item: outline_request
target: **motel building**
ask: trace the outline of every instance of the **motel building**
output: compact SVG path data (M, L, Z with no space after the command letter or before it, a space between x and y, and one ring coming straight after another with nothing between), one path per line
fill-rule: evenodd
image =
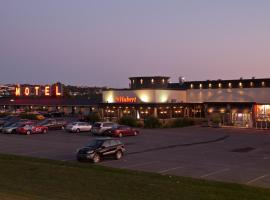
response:
M67 115L87 115L91 112L97 111L100 101L83 98L71 98L64 95L62 84L58 83L51 85L18 85L15 87L15 91L13 97L9 98L0 98L0 110L7 112L13 112L28 111L32 112L37 111L42 113L51 112L61 112Z
M106 119L118 119L127 114L142 120L149 116L154 116L160 119L164 119L180 118L184 117L198 119L211 119L217 115L223 126L250 127L255 127L261 129L266 129L270 128L270 79L255 79L223 80L217 80L197 81L185 82L181 77L178 83L169 83L169 77L161 76L155 76L151 77L130 77L130 87L127 89L111 89L103 91L103 101L99 107L102 117Z
M55 111L63 112L68 115L78 114L87 115L92 112L98 112L101 117L105 120L116 121L122 117L128 115L142 121L149 116L154 116L162 120L168 120L176 118L189 118L210 120L218 116L223 126L248 127L252 127L260 129L270 129L270 79L255 79L221 80L191 81L187 82L180 78L178 83L170 83L170 78L165 76L153 76L151 77L133 77L129 78L130 81L129 88L119 89L107 89L102 92L102 100L92 100L89 98L83 98L85 99L65 97L61 84L57 84L41 86L39 85L35 86L19 85L15 88L15 92L14 97L8 98L0 98L0 109L6 111L15 111L20 110L52 112Z

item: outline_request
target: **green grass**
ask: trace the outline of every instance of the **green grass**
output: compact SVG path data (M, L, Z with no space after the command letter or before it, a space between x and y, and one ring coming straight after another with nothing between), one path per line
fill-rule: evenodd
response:
M261 188L249 187L243 185L199 180L188 178L164 176L152 173L148 173L116 169L94 165L89 163L71 163L41 159L6 155L0 155L0 200L42 200L46 199L51 200L59 199L82 200L86 199L89 200L134 200L157 200L161 199L168 200L172 199L179 200L198 200L202 199L213 200L270 200L270 190Z

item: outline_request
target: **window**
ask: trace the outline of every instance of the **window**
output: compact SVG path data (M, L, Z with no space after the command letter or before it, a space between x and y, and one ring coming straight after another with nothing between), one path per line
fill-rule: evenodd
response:
M193 83L192 85L191 83L190 88L193 89L194 87Z
M154 83L154 79L152 77L151 82L153 85Z
M229 88L232 88L232 84L231 81L228 85Z
M262 85L262 87L265 87L265 82L263 80Z
M201 83L199 86L201 90L203 86L202 85Z
M254 87L254 83L252 82L250 82L250 87Z
M243 87L243 83L241 82L239 82L239 87L242 88Z
M220 84L219 82L218 87L221 88L222 86L221 82Z
M212 88L212 84L210 82L208 86L210 88Z
M143 84L143 79L140 79L140 83Z

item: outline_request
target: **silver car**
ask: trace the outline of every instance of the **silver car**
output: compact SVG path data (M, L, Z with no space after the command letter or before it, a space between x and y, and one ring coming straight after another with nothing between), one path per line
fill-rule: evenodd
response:
M91 132L95 135L104 135L105 131L112 128L116 126L118 124L116 124L112 122L96 122L92 127Z
M86 132L90 131L92 127L89 123L85 122L74 122L72 123L67 125L65 129L66 131L71 132L79 133L80 132Z

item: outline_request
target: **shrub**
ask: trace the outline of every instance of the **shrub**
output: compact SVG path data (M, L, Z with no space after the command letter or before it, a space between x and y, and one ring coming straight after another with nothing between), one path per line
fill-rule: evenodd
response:
M94 123L100 121L100 115L96 112L92 112L86 117L87 121L89 121L90 123Z
M134 117L130 116L124 116L119 120L119 124L121 124L133 127L137 126L137 121Z
M217 114L213 114L211 117L211 119L212 123L217 124L219 124L221 121L221 116L220 115L216 113Z
M147 118L146 118L144 122L144 127L147 128L160 128L162 125L158 118L154 117L155 116L151 116Z
M37 115L36 114L32 114L22 113L21 115L20 113L20 118L25 119L34 120L38 120Z
M172 122L171 127L183 127L190 126L194 125L194 120L187 118L176 118L178 119L174 119Z

